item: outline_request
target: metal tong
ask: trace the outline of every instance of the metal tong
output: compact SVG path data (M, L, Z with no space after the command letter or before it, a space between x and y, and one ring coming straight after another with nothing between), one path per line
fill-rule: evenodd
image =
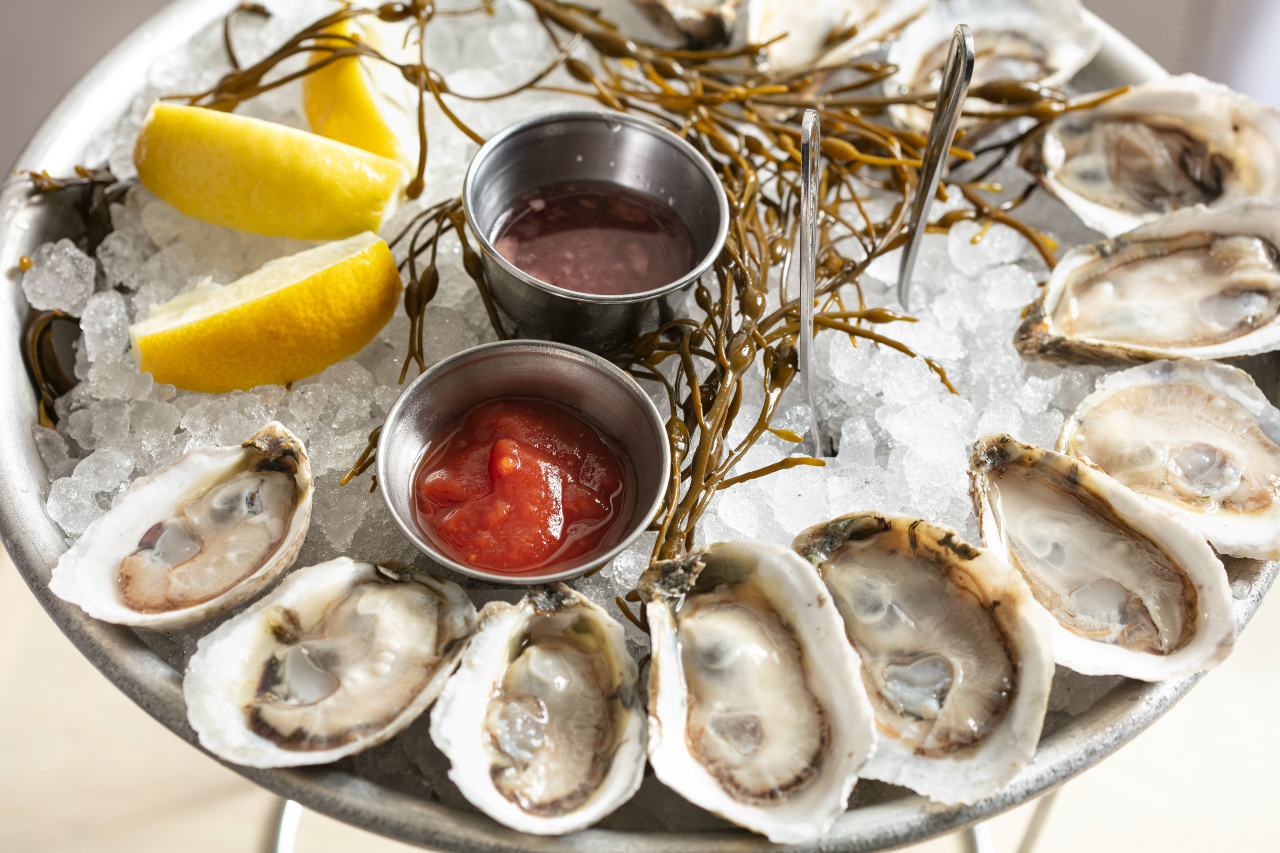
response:
M811 376L816 292L816 271L817 221L819 182L819 164L821 140L819 115L814 109L807 109L802 117L800 152L801 156L800 187L800 322L797 335L799 362L804 400L811 412L810 430L814 445L814 456L822 458L826 455L820 415L813 399Z
M928 221L928 212L937 190L957 128L972 77L974 65L974 49L972 35L968 27L962 24L955 29L935 104L935 109L924 155L919 183L914 200L908 239L902 255L898 287L898 298L903 311L909 311L910 283L917 255Z

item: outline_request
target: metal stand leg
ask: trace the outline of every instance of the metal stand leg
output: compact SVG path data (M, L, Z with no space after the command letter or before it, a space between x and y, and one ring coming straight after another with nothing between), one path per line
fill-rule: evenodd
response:
M984 821L973 825L964 830L962 836L967 853L996 853L989 823Z
M1043 796L1039 799L1016 853L1033 853L1037 841L1046 822L1059 788ZM961 840L967 853L996 853L989 823L984 820L961 831Z
M269 823L262 853L294 853L298 826L302 811L300 804L291 800L281 800Z

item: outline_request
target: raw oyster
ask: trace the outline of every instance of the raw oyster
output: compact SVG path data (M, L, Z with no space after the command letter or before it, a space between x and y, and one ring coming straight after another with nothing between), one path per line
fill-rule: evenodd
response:
M401 732L433 702L458 662L477 621L474 608L458 585L434 577L342 557L294 572L272 592L200 640L182 685L190 719L203 747L229 762L260 768L322 764L363 751Z
M1185 522L1203 534L1220 553L1269 560L1280 559L1280 413L1261 393L1249 375L1238 369L1214 362L1163 359L1114 374L1082 402L1063 427L1056 450L1095 465L1131 489L1178 513Z
M304 444L277 422L270 422L239 447L196 448L168 468L137 480L110 511L95 521L58 561L49 589L97 619L156 630L180 629L239 606L272 582L292 564L309 528L313 484Z
M1079 460L992 434L978 439L970 463L971 490L984 545L1021 571L1037 600L1055 619L1053 642L1056 662L1088 675L1119 675L1149 681L1193 674L1216 666L1231 651L1236 629L1225 570L1203 538L1168 512Z
M864 52L876 49L881 43L893 37L933 5L934 0L747 0L747 39L750 43L764 45L760 59L763 69L776 75L838 65Z
M1131 364L1161 358L1229 358L1280 349L1280 204L1251 199L1218 208L1197 207L1174 212L1122 236L1072 250L1058 263L1038 300L1030 306L1014 340L1022 355L1052 360Z
M517 605L492 600L480 612L480 626L457 673L449 680L431 717L431 738L451 762L449 776L471 803L497 821L512 828L539 835L558 835L589 827L632 797L641 784L645 765L645 735L637 666L626 649L623 627L600 608L565 585L534 587Z
M727 45L732 37L738 14L737 9L744 0L634 0L637 7L657 26L672 37L683 39L685 45L691 49L710 49Z
M892 43L886 59L899 70L885 80L885 93L890 97L914 93L934 93L938 90L956 24L969 25L974 40L975 60L971 88L999 81L1029 81L1051 88L1060 88L1093 58L1101 46L1101 37L1084 20L1079 0L953 0L935 5L910 26ZM904 126L924 132L930 127L932 111L910 104L894 104L889 111ZM1002 111L1004 107L971 97L966 106L967 112ZM980 119L967 117L961 121L970 126Z
M844 620L847 637L862 659L861 675L875 710L878 734L876 751L860 775L910 787L938 802L970 804L998 790L1028 762L1038 743L1054 671L1050 619L1036 603L1022 578L1005 562L962 541L952 529L902 515L860 511L808 529L795 538L792 547L817 567Z
M799 843L820 838L843 812L859 771L874 747L873 713L858 675L859 658L846 641L840 616L813 569L788 549L762 542L744 541L711 545L676 560L654 563L639 580L652 643L649 683L649 759L659 779L695 804L779 843Z
M1020 161L1044 187L1070 207L1085 224L1109 237L1119 235L1172 210L1203 204L1215 206L1246 197L1280 199L1280 111L1257 103L1226 87L1189 74L1141 84L1091 109L1074 110L1057 119L1024 146Z

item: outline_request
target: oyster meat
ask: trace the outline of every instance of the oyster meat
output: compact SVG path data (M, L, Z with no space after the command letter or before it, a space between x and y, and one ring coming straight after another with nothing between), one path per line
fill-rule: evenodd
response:
M975 55L971 89L1000 81L1024 81L1059 89L1093 58L1101 46L1101 37L1084 20L1079 0L953 0L935 5L902 33L892 44L886 59L899 70L885 80L885 94L891 97L915 93L937 93L956 24L967 24L972 32ZM925 133L931 124L932 111L910 104L892 104L890 114L905 126ZM969 113L1004 110L1002 106L971 97L965 108ZM961 121L969 127L981 119L966 117Z
M174 465L136 481L111 510L95 521L59 560L49 585L53 592L99 620L157 630L170 630L189 626L244 603L291 566L304 539L310 518L313 484L307 455L302 443L277 421L266 425L239 447L201 448L190 451Z
M563 584L534 588L516 605L494 600L482 609L478 631L457 673L449 680L431 717L431 738L451 762L449 776L471 803L502 824L532 834L558 835L589 827L632 797L642 781L645 764L645 735L637 667L626 648L623 626L590 601Z
M963 542L952 529L900 515L860 511L808 529L795 538L793 548L817 567L843 618L848 639L862 659L861 675L875 710L878 737L875 754L860 772L863 776L910 787L938 802L970 804L994 792L1012 778L1034 754L1039 738L1054 670L1050 620L1036 604L1020 575L993 554Z
M1170 211L1199 204L1215 206L1243 198L1280 199L1280 111L1257 103L1219 84L1188 74L1142 84L1093 108L1067 112L1025 145L1020 160L1046 190L1058 197L1090 227L1109 237L1119 235Z
M285 767L326 763L366 750L403 730L433 702L458 662L476 623L475 608L455 583L389 566L377 566L343 557L292 573L278 588L200 640L182 685L190 721L204 747L227 761L251 767Z
M775 74L784 74L839 65L862 53L876 49L883 42L893 37L933 5L934 0L747 0L747 39L751 44L764 45L760 59L763 69Z
M1184 521L1204 535L1219 552L1234 556L1269 560L1280 559L1280 413L1262 394L1247 373L1212 361L1160 360L1114 374L1082 402L1063 427L1056 450L1096 466L1131 489L1178 513Z
M1168 512L1080 460L993 434L978 439L970 464L971 490L984 544L1023 573L1037 601L1055 619L1053 644L1056 662L1087 675L1120 675L1152 682L1214 668L1232 649L1236 627L1225 569L1202 537Z
M1026 356L1059 361L1134 363L1161 358L1230 358L1280 349L1280 203L1250 200L1216 208L1197 207L1172 213L1119 237L1071 250L1055 268L1039 299L1030 307L1015 337L1015 345Z
M844 640L841 619L813 569L789 550L760 541L713 544L679 559L655 563L642 575L640 585L652 643L649 686L649 758L659 779L693 803L779 843L799 843L821 838L844 810L858 772L873 749L873 714L858 676L858 657Z

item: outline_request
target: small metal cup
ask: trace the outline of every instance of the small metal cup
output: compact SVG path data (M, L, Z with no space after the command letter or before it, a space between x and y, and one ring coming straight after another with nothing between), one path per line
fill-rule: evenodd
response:
M670 455L664 420L650 398L630 376L602 358L568 345L531 341L505 341L478 346L441 361L420 376L405 390L388 414L377 446L376 467L378 488L399 528L414 545L435 562L466 575L498 583L521 584L546 583L574 578L608 562L627 548L644 530L661 507L669 477ZM540 574L509 575L464 565L445 555L422 534L415 517L413 480L433 434L481 402L502 397L537 397L560 403L579 411L616 441L634 469L636 492L630 518L619 520L625 531L616 545L604 553L587 556L571 566Z
M652 122L619 113L567 112L534 117L507 128L484 144L471 162L464 182L463 205L473 234L481 246L484 275L495 301L516 324L516 336L565 342L599 353L613 350L672 319L686 291L709 269L724 245L728 222L728 206L722 185L707 160L686 141ZM690 230L697 265L680 279L653 290L623 295L592 295L563 289L529 276L500 255L491 242L499 217L527 193L564 181L597 181L613 183L644 193L671 208Z

